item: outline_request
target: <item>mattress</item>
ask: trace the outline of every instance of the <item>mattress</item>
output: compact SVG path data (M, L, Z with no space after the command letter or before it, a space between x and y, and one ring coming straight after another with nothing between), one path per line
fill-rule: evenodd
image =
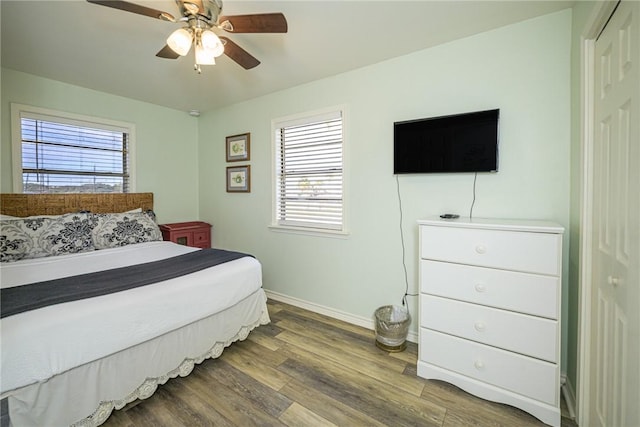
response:
M207 357L214 357L213 348L246 337L246 332L259 324L268 323L264 293L261 288L261 265L255 258L246 257L181 277L113 294L55 305L4 318L1 323L2 345L2 362L1 373L2 397L10 396L10 412L13 420L18 412L33 412L33 401L40 395L56 396L56 386L73 387L72 377L81 384L89 378L96 380L95 393L76 389L75 394L91 394L91 400L77 395L85 412L74 416L76 421L91 414L103 402L119 402L141 396L135 389L145 383L145 378L159 378L155 383L166 381L167 375L183 375L185 358L191 358L187 365ZM0 270L0 281L2 288L164 259L198 249L186 247L169 242L149 242L125 247L54 257L27 260L4 264ZM157 361L158 346L168 341L177 340L185 345L168 344L181 350L167 353ZM123 363L128 363L142 372L125 379ZM101 389L109 371L118 375L108 381L117 383L106 386L111 395L105 396ZM224 325L220 325L217 315L224 317ZM130 383L124 387L119 377ZM199 333L213 335L200 338ZM141 356L150 350L147 357Z

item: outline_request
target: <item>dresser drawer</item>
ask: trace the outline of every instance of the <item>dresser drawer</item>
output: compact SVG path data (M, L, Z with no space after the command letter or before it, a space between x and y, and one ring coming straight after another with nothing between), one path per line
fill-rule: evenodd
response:
M526 272L537 273L558 276L561 270L560 259L561 234L461 228L430 226L422 225L420 229L420 255L422 259L427 259Z
M530 314L558 320L559 306L559 295L558 291L560 284L560 277L517 272L428 260L420 260L420 290L425 293Z
M420 336L419 356L421 361L509 390L551 405L557 405L559 396L558 367L553 364L448 335L426 329L421 327Z
M420 326L505 349L552 362L558 362L557 346L558 326L556 321L467 303L428 295L422 295L420 301Z

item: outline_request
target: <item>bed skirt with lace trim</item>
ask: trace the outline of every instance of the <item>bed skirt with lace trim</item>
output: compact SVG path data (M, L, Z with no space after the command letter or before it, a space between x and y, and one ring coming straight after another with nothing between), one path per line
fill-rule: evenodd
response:
M170 371L166 374L156 378L148 378L133 392L123 399L113 401L103 402L100 405L92 415L79 422L73 424L72 427L94 427L103 424L111 414L114 409L118 410L123 408L126 405L138 399L146 399L153 395L159 386L165 383L171 378L184 377L190 374L196 365L201 363L205 360L211 358L218 358L222 354L224 349L236 341L241 341L245 340L253 329L264 324L268 324L270 320L267 312L264 312L259 321L251 325L241 327L237 334L225 342L216 342L211 349L204 354L194 359L185 359L177 368Z
M55 376L43 382L30 385L14 391L7 397L11 424L15 426L69 425L78 427L99 426L106 421L114 409L120 409L137 399L145 399L154 394L158 387L172 378L188 376L196 365L207 359L219 357L225 348L237 341L246 339L250 332L258 326L268 324L270 320L266 304L267 298L262 288L235 305L223 311L150 340Z

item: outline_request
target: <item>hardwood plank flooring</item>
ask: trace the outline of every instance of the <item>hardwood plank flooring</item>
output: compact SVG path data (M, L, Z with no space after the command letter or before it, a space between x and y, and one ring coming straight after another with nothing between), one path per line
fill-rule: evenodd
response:
M296 307L270 300L268 305L272 323L255 329L244 342L237 342L225 350L220 358L203 362L187 377L171 379L151 397L127 409L114 412L104 425L108 427L157 426L384 426L545 426L534 417L516 408L479 399L445 382L423 379L416 376L417 345L409 343L406 351L399 353L387 353L375 347L375 332ZM563 416L562 427L576 427L575 422Z

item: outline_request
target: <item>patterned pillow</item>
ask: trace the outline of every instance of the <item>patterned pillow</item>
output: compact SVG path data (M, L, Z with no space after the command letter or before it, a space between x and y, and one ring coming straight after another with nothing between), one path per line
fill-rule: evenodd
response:
M91 231L95 223L95 219L90 214L78 213L47 217L33 217L0 221L0 261L4 262L82 252L94 249L91 237Z
M157 217L154 211L150 209L148 209L144 211L144 212L153 222L157 224Z
M15 227L8 222L11 220L0 220L0 262L8 262L20 260L29 252L32 246L32 242L28 235L22 231L21 227Z
M96 224L92 232L93 243L96 249L104 249L152 241L162 240L162 236L158 226L145 212L140 212L126 213L94 214Z

